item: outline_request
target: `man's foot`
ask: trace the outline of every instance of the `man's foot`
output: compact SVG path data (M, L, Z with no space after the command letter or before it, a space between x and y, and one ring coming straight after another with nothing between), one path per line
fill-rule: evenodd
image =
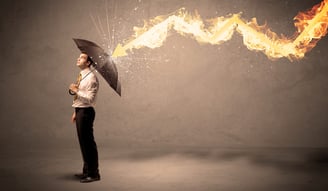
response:
M98 176L87 176L81 179L80 182L83 183L88 183L96 181L99 181L100 179L100 175L96 175Z

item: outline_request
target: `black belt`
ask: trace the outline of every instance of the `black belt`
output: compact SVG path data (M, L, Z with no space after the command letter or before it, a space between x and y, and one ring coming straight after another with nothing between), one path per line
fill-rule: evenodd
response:
M77 107L76 106L75 111L84 110L94 110L94 108L92 107Z

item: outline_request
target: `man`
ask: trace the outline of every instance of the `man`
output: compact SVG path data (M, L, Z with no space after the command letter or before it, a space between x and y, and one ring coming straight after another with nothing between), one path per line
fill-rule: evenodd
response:
M81 70L77 84L71 84L69 87L70 93L75 94L73 103L72 107L76 108L72 116L72 122L76 124L77 131L80 147L82 153L83 161L83 169L81 174L76 174L75 176L80 179L80 183L86 183L100 180L100 176L98 166L98 154L96 142L95 143L93 132L93 124L95 117L95 112L94 107L99 86L98 80L95 74L90 70L90 66L92 62L91 58L85 53L81 53L77 60L77 65Z

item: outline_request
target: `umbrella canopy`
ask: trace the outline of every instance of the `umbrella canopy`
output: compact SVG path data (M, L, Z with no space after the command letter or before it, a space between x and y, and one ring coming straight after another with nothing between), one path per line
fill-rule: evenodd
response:
M80 51L87 54L92 60L93 61L92 65L102 76L107 82L117 93L117 94L121 96L121 87L120 82L118 79L118 74L117 69L115 64L111 58L103 49L93 42L87 40L81 39L73 39Z

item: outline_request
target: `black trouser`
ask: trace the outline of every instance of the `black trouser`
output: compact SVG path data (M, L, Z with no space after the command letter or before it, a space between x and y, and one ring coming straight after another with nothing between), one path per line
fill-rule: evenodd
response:
M95 117L95 111L92 106L87 108L75 108L76 116L76 124L78 137L81 150L84 164L83 167L83 173L87 174L90 176L95 176L99 175L98 164L98 154L96 142L95 143L93 132L93 124Z

